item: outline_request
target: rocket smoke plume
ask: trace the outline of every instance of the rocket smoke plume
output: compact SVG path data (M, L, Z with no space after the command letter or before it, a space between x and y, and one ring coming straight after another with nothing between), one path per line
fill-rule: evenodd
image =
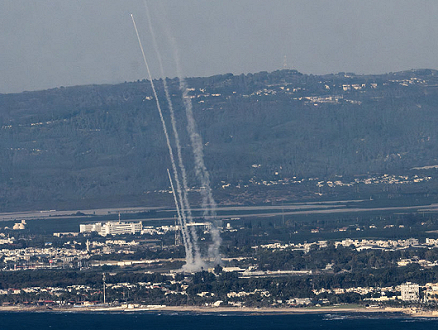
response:
M182 74L181 65L180 65L178 49L176 42L169 30L168 24L164 24L165 31L170 42L173 50L174 59L176 64L178 76L187 118L187 130L190 138L195 162L195 173L201 185L201 205L204 211L204 218L212 224L211 230L212 242L213 242L209 248L208 257L216 262L220 262L219 248L220 248L221 241L216 212L216 204L212 193L209 173L205 165L204 160L203 144L201 136L197 132L196 124L193 113L193 109L191 100L188 95L188 90L186 81ZM150 17L148 12L148 18L150 23Z
M191 210L187 195L188 187L186 170L183 162L180 141L176 123L173 105L170 95L164 71L161 54L160 54L151 20L149 8L146 1L144 1L148 22L148 26L152 37L153 46L158 60L161 75L166 98L169 109L172 129L174 137L177 154L178 163L180 168L183 188L182 191L182 197L180 193L178 194L183 198L179 198L182 211L187 213L188 222L193 222L193 219ZM200 255L199 249L197 244L198 240L196 230L192 225L190 228L190 233L193 239L194 255L193 265L186 265L186 268L196 268L200 269L204 265Z
M174 158L169 136L167 130L165 122L152 77L142 44L139 36L138 31L133 15L131 13L131 16L134 27L142 54L145 66L147 70L151 84L152 89L156 102L157 107L162 125L169 153L177 187L178 195L181 200L181 189L179 181L178 174ZM189 266L194 264L193 245L190 235L187 235L187 220L184 213L182 209L181 216L179 219L179 223L181 227L183 233L183 237L186 254L186 262ZM201 257L196 256L197 260ZM181 202L181 206L183 205Z
M204 163L202 138L197 132L193 112L191 100L188 96L187 86L184 78L180 78L180 89L182 90L184 103L186 110L186 115L188 122L187 130L188 130L193 150L195 161L195 172L201 183L201 189L202 207L204 211L204 218L208 219L212 222L211 233L213 243L209 248L209 258L214 259L215 263L220 261L219 248L221 243L221 239L216 218L216 203L213 197L210 182L209 173Z
M177 215L180 227L182 228L182 225L183 223L181 211L177 200L177 196L176 196L172 178L170 172L168 168L167 171L169 179L169 180L174 198L174 200L176 208ZM186 232L183 230L181 230L184 244L185 249L187 252L187 241Z

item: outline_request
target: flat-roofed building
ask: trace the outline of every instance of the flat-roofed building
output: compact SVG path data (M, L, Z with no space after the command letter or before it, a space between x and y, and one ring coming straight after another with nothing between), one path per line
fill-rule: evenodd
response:
M419 292L419 284L408 282L406 282L400 286L401 292L401 300L406 301L419 301L420 297Z
M142 222L129 222L113 221L109 221L105 223L83 224L80 225L80 232L83 233L92 232L96 232L102 236L112 235L129 234L133 234L140 233L142 229Z

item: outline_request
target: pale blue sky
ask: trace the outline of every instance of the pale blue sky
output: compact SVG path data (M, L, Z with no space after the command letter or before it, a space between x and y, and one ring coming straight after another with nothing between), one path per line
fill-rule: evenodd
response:
M207 76L231 72L235 74L282 69L285 54L289 68L305 73L319 74L341 72L380 73L417 68L438 69L438 1L434 0L262 0L148 0L167 76L176 77L174 61L163 26L167 25L177 42L184 74L188 76ZM64 86L98 83L115 83L147 78L129 13L135 17L154 76L159 77L159 72L149 33L143 0L37 0L0 0L0 93L17 92Z

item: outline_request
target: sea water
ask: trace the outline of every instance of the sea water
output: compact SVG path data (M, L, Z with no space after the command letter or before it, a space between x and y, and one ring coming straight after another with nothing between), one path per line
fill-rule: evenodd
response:
M96 329L113 330L117 329L136 330L151 329L164 330L193 329L206 330L223 329L232 330L237 329L241 330L250 329L309 329L340 330L344 329L365 330L387 330L392 328L397 330L412 329L438 329L438 319L428 318L412 318L397 314L376 313L350 314L333 313L290 315L267 315L228 313L212 313L208 314L186 313L135 312L129 313L112 313L44 312L0 312L0 330L14 330L29 329L36 330L47 329L54 330L58 329L67 330L76 329L81 330Z

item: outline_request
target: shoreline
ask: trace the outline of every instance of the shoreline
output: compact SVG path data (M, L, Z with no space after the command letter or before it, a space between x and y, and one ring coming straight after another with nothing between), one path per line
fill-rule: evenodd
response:
M75 313L130 313L153 312L190 313L210 314L223 313L239 313L251 315L288 315L311 314L339 313L364 314L400 314L409 317L419 317L438 318L438 310L434 311L425 311L414 308L400 307L381 307L343 306L315 307L282 307L278 308L272 307L263 307L259 308L253 307L221 307L199 306L170 306L150 305L142 306L134 307L119 306L115 307L103 306L58 307L36 306L0 306L0 312L45 312L49 313L53 312L58 313L62 312Z

